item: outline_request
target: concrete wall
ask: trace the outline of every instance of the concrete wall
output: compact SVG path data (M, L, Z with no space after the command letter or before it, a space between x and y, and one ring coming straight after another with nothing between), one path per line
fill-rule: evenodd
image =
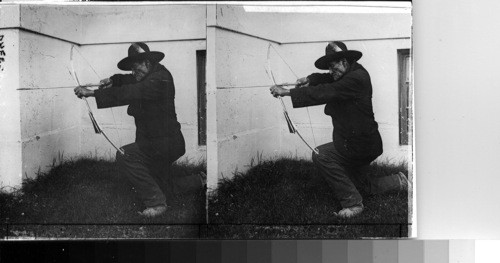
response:
M19 88L24 90L17 91L19 100L22 147L23 176L34 177L38 171L46 171L56 158L58 162L61 155L74 156L78 154L80 149L80 120L79 115L81 102L74 95L71 88L59 89L55 87L75 86L67 67L69 59L70 43L58 40L50 37L38 35L20 30L19 44L20 48L19 59Z
M321 6L316 8L314 12L308 12L308 7L296 7L288 12L276 12L284 8L279 6L268 6L266 12L254 12L250 6L225 5L217 5L217 26L227 29L257 37L277 41L281 43L326 42L331 41L332 37L336 40L356 40L390 38L406 38L410 36L411 17L408 9L398 8L399 13L391 13L379 12L380 8L373 8L370 13L343 13L357 8L346 8L342 10L333 6Z
M278 82L292 82L296 79L318 71L314 66L314 61L323 54L327 41L336 40L343 40L349 48L362 51L364 56L360 61L370 72L374 89L374 110L384 142L384 154L377 160L398 162L403 161L411 161L411 146L399 146L398 127L398 78L397 49L411 49L411 16L408 10L404 13L388 14L384 13L350 14L330 13L326 14L306 13L246 12L243 6L216 5L216 23L213 27L216 33L216 82L218 153L217 151L219 177L232 177L235 171L245 171L260 153L264 159L279 156L296 156L300 158L310 158L311 152L298 136L289 133L278 101L269 95L269 88L272 83L265 71L269 42L277 51L271 51L270 58L273 72ZM308 143L318 145L331 141L332 126L331 119L323 114L323 106L296 109L292 109L289 96L284 99L292 119Z
M19 74L19 31L14 29L0 29L0 124L0 146L0 187L12 186L21 184L22 180L22 173L21 152L22 146L21 135L19 98L17 89L19 86L18 78ZM0 15L4 14L0 8Z
M136 41L158 41L200 39L205 39L205 27L206 7L202 5L163 5L153 4L136 6L116 5L34 5L25 4L17 6L21 18L19 24L24 29L55 37L82 45L104 43L128 43Z
M116 68L117 62L127 55L127 49L132 41L146 41L151 49L163 52L167 55L162 62L173 74L176 87L176 109L186 140L187 153L180 161L198 162L206 159L206 147L199 147L197 139L197 113L196 50L206 50L206 5L192 6L184 5L114 6L80 5L12 5L1 6L0 34L11 44L5 50L9 55L0 79L2 97L0 105L3 110L1 135L2 143L0 174L2 185L19 186L23 177L34 177L38 171L46 171L53 162L63 158L90 154L114 159L114 149L102 136L94 133L83 101L74 96L72 89L76 84L69 72L71 67L70 58L71 47L75 45L78 52L74 52L73 64L81 83L94 83L115 73L125 73ZM96 118L111 139L119 146L134 142L135 128L132 118L126 114L126 107L96 110L94 98L88 98Z
M279 153L281 144L279 135L281 123L278 114L280 110L277 100L270 96L268 89L272 82L267 76L265 70L268 42L257 38L237 34L223 30L217 30L216 56L217 60L216 69L217 90L216 97L217 116L218 162L220 176L231 177L236 170L245 170L247 164L261 152L266 158L275 153Z

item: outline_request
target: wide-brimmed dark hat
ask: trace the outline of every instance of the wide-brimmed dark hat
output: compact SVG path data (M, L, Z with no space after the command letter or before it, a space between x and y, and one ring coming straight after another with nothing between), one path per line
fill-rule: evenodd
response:
M332 61L344 58L358 60L362 57L362 52L354 50L348 50L346 46L343 42L337 41L332 41L326 46L325 55L316 60L315 65L318 69L322 69L325 70L329 69L329 63Z
M149 59L157 62L161 61L164 57L164 53L156 51L150 51L149 47L145 43L139 42L131 44L128 50L128 56L120 61L117 66L120 70L130 71L133 63L145 59Z

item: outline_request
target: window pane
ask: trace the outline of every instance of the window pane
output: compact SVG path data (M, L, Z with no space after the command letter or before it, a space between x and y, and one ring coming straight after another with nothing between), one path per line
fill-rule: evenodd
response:
M198 145L206 145L206 81L205 77L206 59L206 50L199 50L196 52L197 66L197 86L198 108Z
M399 141L400 145L408 145L409 138L410 126L411 101L410 94L411 68L411 59L409 49L405 49L403 50L398 50L399 78Z

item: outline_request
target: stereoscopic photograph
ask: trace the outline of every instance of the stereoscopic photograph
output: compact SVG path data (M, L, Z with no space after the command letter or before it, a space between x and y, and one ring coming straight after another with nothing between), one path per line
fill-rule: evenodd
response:
M160 3L64 3L52 4L0 3L0 119L0 205L1 235L3 239L313 239L403 238L414 236L414 167L412 35L411 2L325 2L306 5L302 2L236 3Z

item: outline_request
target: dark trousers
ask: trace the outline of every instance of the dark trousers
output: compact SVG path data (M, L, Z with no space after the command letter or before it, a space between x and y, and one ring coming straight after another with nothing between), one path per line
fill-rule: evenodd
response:
M116 154L116 160L118 164L120 172L128 179L143 202L146 207L152 207L162 205L166 205L166 195L170 197L183 192L195 191L202 188L202 183L201 178L198 174L193 175L181 174L172 174L172 163L176 160L170 160L152 157L140 150L136 143L132 143L121 148L126 152L124 156L119 153Z
M333 191L335 196L343 208L351 207L357 205L362 204L363 199L357 187L359 187L368 194L377 194L392 191L399 190L400 184L398 176L394 175L377 178L368 176L366 172L370 164L373 159L359 160L346 157L337 151L333 142L318 146L319 155L313 153L312 159L315 165L319 168L320 174L326 180Z

